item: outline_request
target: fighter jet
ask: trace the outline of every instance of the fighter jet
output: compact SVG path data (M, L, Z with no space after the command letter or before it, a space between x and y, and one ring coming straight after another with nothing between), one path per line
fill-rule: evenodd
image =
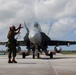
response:
M20 49L21 51L20 46L26 46L27 50L27 52L23 52L22 54L22 58L24 58L29 55L30 55L31 51L32 52L32 56L34 60L36 55L38 59L39 57L40 59L40 54L44 52L45 54L46 55L50 57L51 58L53 58L53 54L56 53L57 53L61 52L61 48L58 46L62 46L67 45L67 46L76 44L76 41L69 41L55 40L51 40L51 38L43 32L42 31L40 26L38 22L35 22L33 27L32 30L31 29L30 31L24 22L25 29L26 27L27 32L25 36L23 41L18 41L18 45L19 51ZM49 53L48 50L47 51L48 46L55 46L54 50L55 52L50 51ZM8 42L1 42L0 41L0 45L5 45L3 44L7 43L7 47L8 46Z

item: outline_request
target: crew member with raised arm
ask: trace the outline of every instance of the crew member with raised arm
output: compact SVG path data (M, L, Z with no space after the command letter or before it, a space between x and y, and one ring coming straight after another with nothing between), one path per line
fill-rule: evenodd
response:
M17 46L17 40L15 39L15 36L20 33L20 30L22 27L21 27L21 23L17 29L16 28L14 25L10 26L10 28L7 37L8 38L8 63L17 63L17 61L15 60L15 57L16 57L16 46ZM11 60L11 58L13 59ZM12 57L13 57L13 58Z

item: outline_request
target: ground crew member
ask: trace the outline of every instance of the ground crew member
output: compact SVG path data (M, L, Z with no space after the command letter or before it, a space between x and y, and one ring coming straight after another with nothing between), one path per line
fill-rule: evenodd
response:
M16 55L16 51L17 41L15 38L15 34L16 36L19 32L20 34L20 29L22 28L21 25L21 23L17 29L16 29L14 25L11 26L7 36L8 40L8 63L17 63L17 61L15 59ZM11 61L11 58L13 55L13 59ZM12 53L13 53L13 54L12 55Z

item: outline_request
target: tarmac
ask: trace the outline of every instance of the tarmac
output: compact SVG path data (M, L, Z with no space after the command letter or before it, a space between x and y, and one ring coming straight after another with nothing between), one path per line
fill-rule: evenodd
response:
M22 59L22 56L21 55L17 55L16 59L18 63L13 63L9 64L8 61L8 56L6 55L0 55L0 75L76 75L76 55L66 55L59 54L55 55L53 59L50 59L50 57L45 55L41 55L41 59L32 59L32 56L27 56L26 59Z

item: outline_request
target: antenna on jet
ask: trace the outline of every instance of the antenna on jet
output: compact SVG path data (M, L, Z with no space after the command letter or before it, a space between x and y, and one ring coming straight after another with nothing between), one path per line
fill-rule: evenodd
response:
M51 24L48 31L47 35L49 35L50 30L52 26L52 22Z
M28 27L27 27L25 22L24 21L24 25L26 29L27 33L29 33L29 31Z

